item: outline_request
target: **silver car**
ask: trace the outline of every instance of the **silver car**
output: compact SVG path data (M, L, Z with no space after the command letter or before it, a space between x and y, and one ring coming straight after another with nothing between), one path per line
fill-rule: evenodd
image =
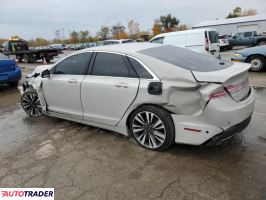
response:
M220 60L181 48L175 46L143 43L125 44L96 47L76 52L64 58L55 64L37 67L27 78L27 83L23 84L24 90L21 100L22 108L31 116L38 116L42 114L53 117L57 117L114 131L126 135L132 135L141 146L149 149L162 151L168 149L174 142L195 145L216 145L231 137L236 133L242 131L249 124L254 107L254 92L248 81L248 71L251 65L243 63L236 63Z

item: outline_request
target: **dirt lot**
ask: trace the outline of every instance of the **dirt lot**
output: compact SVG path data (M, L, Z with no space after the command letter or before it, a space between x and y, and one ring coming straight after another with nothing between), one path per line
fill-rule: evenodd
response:
M0 187L55 187L56 199L64 200L73 199L78 200L89 199L168 199L201 199L206 200L218 199L222 200L257 199L266 199L266 94L266 88L256 86L256 106L251 123L248 128L221 146L204 148L185 145L175 145L169 151L161 153L149 151L140 147L130 138L108 131L63 120L43 116L38 118L30 118L25 114L20 105L20 89L12 89L5 86L0 86ZM252 85L265 86L266 73L250 73ZM37 65L23 65L24 74Z

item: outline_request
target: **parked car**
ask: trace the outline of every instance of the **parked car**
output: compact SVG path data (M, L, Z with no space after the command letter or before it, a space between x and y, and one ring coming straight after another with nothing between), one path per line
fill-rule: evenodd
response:
M136 41L129 39L122 39L118 40L112 39L114 40L108 40L102 41L97 44L97 46L102 46L116 44L129 43L133 43Z
M235 46L254 46L258 45L263 46L261 45L266 45L266 36L264 35L257 35L257 32L255 31L249 31L251 32L246 32L238 33L232 36L229 40L229 42L232 47Z
M219 42L219 44L220 50L232 49L231 48L229 41L227 37L227 35L220 35L218 36Z
M185 49L169 45L163 45L144 43L136 43L96 47L79 51L64 58L55 64L37 67L28 77L28 82L23 87L25 91L21 99L22 106L26 113L32 116L38 116L42 114L66 119L118 132L125 135L132 135L140 145L152 150L166 150L175 142L196 145L216 145L242 130L249 124L254 107L255 96L252 88L249 83L248 72L250 65L243 63L236 63L220 60Z
M197 29L195 30L178 31L174 32L160 34L154 37L150 40L150 43L157 43L167 45L172 45L189 49L203 54L210 55L211 55L217 58L220 58L220 50L217 31L213 29Z
M241 62L250 63L251 65L251 66L250 70L256 72L262 71L262 70L266 69L266 46L258 46L260 47L255 47L247 48L237 51L234 56L231 60L237 62Z
M8 57L1 53L0 54L0 84L6 83L13 87L17 87L19 81L21 77L21 71L20 67L16 64L15 60Z

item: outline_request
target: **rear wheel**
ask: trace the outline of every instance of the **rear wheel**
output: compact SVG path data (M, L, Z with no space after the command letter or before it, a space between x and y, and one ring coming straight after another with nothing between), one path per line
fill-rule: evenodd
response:
M15 82L11 82L8 84L12 87L17 87L19 82L17 81L13 81Z
M266 67L266 58L262 56L258 55L254 56L253 56L248 59L248 61L251 65L250 71L257 72L258 72L262 70Z
M26 63L30 63L30 58L28 54L24 54L23 57L24 62Z
M173 121L171 116L169 112L159 107L155 106L143 106L138 109L131 115L129 124L129 128L131 133L136 141L142 146L146 148L151 150L162 151L167 150L173 144L175 137L175 130Z
M266 45L266 40L261 40L263 41L259 41L258 44L259 46L263 46Z
M42 110L39 98L38 99L38 95L36 91L32 89L28 89L25 93L22 94L21 99L21 103L22 107L26 113L30 116L35 117L42 115Z

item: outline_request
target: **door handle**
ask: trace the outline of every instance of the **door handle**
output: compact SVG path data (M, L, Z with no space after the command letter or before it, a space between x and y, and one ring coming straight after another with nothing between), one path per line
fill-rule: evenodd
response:
M116 87L119 88L128 88L128 84L123 82L115 84Z
M77 82L77 80L75 79L71 79L67 81L69 82L67 83L76 84Z

